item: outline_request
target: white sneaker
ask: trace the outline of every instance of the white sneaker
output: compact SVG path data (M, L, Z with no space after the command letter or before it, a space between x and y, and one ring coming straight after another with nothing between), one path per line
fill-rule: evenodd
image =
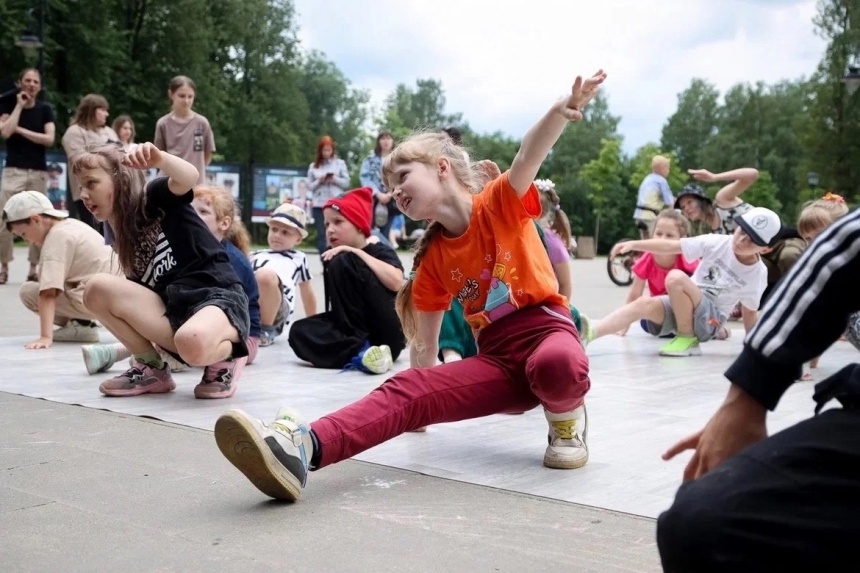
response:
M313 452L313 444L309 428L297 412L289 409L281 409L273 422L266 424L260 420L249 416L241 410L231 410L219 417L215 425L214 433L217 445L224 456L251 481L254 486L266 495L276 499L295 501L299 499L307 478L308 469Z
M393 364L393 357L389 346L385 345L371 346L365 351L361 357L361 363L364 368L371 373L378 374L383 374L389 371Z
M573 469L583 467L588 462L587 433L587 414L585 404L572 411L559 414L554 414L544 410L545 416L549 424L548 444L544 458L544 466L557 469Z
M93 344L89 345L83 345L81 348L87 372L91 375L104 372L110 369L117 360L116 352L113 344Z
M99 342L98 326L94 325L90 326L86 326L75 320L69 320L65 326L55 329L52 334L53 341L58 342L80 342L95 343Z

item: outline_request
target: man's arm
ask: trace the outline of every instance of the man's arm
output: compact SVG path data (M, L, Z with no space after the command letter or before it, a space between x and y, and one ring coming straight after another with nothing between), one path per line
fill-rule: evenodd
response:
M774 409L785 390L799 377L803 363L823 353L844 331L849 315L860 308L860 228L860 211L855 211L836 222L815 240L773 293L766 304L756 325L746 338L742 352L726 373L727 378L768 409Z

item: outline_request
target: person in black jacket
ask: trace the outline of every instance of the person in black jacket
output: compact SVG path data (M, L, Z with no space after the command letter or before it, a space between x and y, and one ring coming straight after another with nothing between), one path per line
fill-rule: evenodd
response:
M793 571L851 571L858 566L854 543L860 536L860 364L850 364L815 387L816 415L768 438L765 413L775 408L781 396L800 375L802 364L826 350L845 330L848 317L860 307L860 211L845 216L818 236L768 301L755 328L748 335L741 354L725 374L731 384L725 401L702 430L678 443L663 456L667 460L688 449L696 450L685 470L684 479L672 507L658 518L657 540L665 572L773 571L782 565ZM834 397L842 406L820 411Z

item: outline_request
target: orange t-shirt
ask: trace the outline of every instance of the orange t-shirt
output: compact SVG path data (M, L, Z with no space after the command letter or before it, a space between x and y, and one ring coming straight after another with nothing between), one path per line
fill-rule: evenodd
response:
M463 306L465 319L475 331L521 308L547 303L567 306L566 298L558 293L558 284L550 262L532 219L542 215L538 190L532 185L521 200L510 185L507 172L486 186L482 192L474 197L470 223L465 233L455 239L439 235L431 243L417 270L413 285L413 301L419 311L431 312L449 310L451 298L456 297Z

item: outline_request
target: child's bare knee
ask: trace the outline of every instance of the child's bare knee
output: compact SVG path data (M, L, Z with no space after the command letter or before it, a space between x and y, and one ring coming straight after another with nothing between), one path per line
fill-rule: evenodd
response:
M111 285L115 283L112 275L100 273L96 274L89 278L84 288L83 301L85 307L91 311L95 311L106 308L110 297L112 293Z
M665 286L667 290L677 288L681 288L691 280L688 275L682 271L673 268L667 275L665 281Z
M209 336L200 329L193 326L186 325L178 329L174 337L174 343L179 354L186 362L193 366L205 366L210 344Z
M280 288L280 282L277 273L273 270L264 268L255 271L255 278L259 288L262 289L276 289Z

